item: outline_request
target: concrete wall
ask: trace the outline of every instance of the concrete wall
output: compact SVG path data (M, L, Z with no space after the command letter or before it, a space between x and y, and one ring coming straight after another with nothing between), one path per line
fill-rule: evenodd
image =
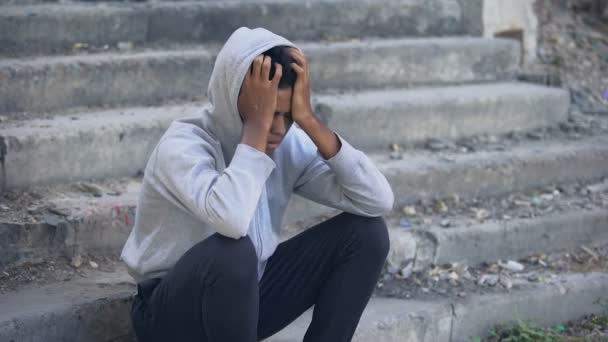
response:
M507 31L522 31L522 45L523 59L524 63L532 63L536 58L537 36L538 20L534 8L535 0L484 0L483 9L483 37L493 37Z

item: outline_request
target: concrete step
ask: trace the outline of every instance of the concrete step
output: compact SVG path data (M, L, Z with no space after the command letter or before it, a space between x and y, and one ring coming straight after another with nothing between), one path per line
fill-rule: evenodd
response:
M404 155L402 160L393 160L386 154L370 154L372 158L391 183L395 196L396 207L426 199L447 198L456 195L461 198L488 197L500 196L516 192L558 184L579 181L592 181L608 175L608 136L598 136L573 142L552 141L536 142L523 144L504 151L481 151L473 153L425 152L409 152ZM302 198L296 198L288 207L294 227L298 227L298 223L310 223L312 218L335 215L333 210Z
M599 313L601 309L593 303L608 291L608 274L599 272L558 274L549 282L513 288L510 292L471 295L464 299L408 300L373 297L366 308L353 341L417 341L466 341L476 336L485 336L494 325L513 323L516 319L533 320L538 324L547 325L559 324L592 313ZM120 270L110 273L99 272L84 279L10 292L0 296L0 339L8 341L89 341L135 341L130 325L129 312L131 297L134 288L125 272ZM300 341L312 316L309 310L282 331L267 341Z
M28 263L40 263L49 258L65 257L70 258L79 254L85 255L90 253L99 256L118 256L134 224L137 194L141 186L141 179L113 179L99 183L85 183L63 184L50 187L41 187L30 189L28 194L22 194L20 198L28 198L33 192L38 200L18 200L18 204L13 204L6 201L1 202L10 209L0 213L0 268ZM102 189L98 195L90 193L91 189ZM82 184L93 186L87 187Z
M364 151L385 148L390 143L409 143L427 138L457 138L484 133L497 134L549 126L567 118L568 94L564 90L515 83L479 85L406 90L390 90L359 92L350 94L317 96L316 101L324 104L318 112L319 116L356 146ZM172 119L199 114L201 103L152 108L136 108L109 110L73 116L58 116L53 119L40 119L7 124L0 129L0 136L4 144L4 183L6 188L17 188L56 182L67 182L81 179L115 177L134 175L143 168L150 152ZM381 135L369 132L384 132Z
M414 271L424 270L433 265L439 265L454 262L470 265L501 260L518 260L535 253L545 253L560 252L574 249L579 246L608 241L608 213L605 208L583 211L577 210L530 219L521 219L510 221L496 221L468 226L458 226L448 229L436 227L423 227L408 229L393 224L390 233L391 249L388 261L397 268L412 262Z
M0 98L0 112L44 112L79 106L112 106L130 104L152 105L178 99L199 100L204 97L215 58L219 47L209 46L191 46L176 50L150 51L69 56L10 59L0 60ZM307 53L310 62L313 91L324 91L328 89L365 89L495 81L513 79L520 59L519 45L513 41L501 39L467 38L452 37L448 38L384 39L343 42L302 43L298 45Z
M45 119L19 122L0 128L0 135L5 148L4 169L1 175L7 188L23 187L35 184L46 184L56 182L67 182L81 179L94 178L98 179L126 175L135 175L142 172L150 153L170 123L176 118L194 115L200 111L201 104L187 104L189 105L152 108L135 108L104 111L75 116L60 116L53 119Z
M223 42L238 26L265 27L292 40L346 39L370 36L383 37L461 35L481 35L481 0L466 1L444 0L385 1L381 3L370 1L317 1L299 2L276 0L262 0L258 1L202 2L120 3L14 6L4 6L0 14L0 52L6 54L51 53L69 50L77 43L93 46L115 45L122 41L130 41L137 45L167 41L174 42Z
M449 216L451 229L440 228L440 223L447 215L421 214L414 219L409 218L410 226L404 229L398 212L388 216L392 246L389 261L396 266L413 262L415 269L423 269L430 265L453 261L475 263L503 258L517 259L531 253L543 251L559 251L579 245L608 240L608 216L601 198L594 202L582 196L561 195L548 204L557 209L551 212L537 210L530 215L516 208L504 212L511 217L490 216L480 221L467 214L460 214L456 205ZM31 188L24 193L15 192L4 197L14 199L3 201L0 216L0 266L41 261L48 257L71 256L77 254L118 255L134 223L136 200L141 184L141 179L126 178L105 180L100 182L57 185ZM529 145L510 151L492 154L481 152L455 163L446 161L444 156L429 154L424 157L412 155L412 164L389 176L397 201L396 209L403 204L458 195L463 206L469 207L465 199L498 197L520 191L534 192L547 186L565 186L572 182L589 182L608 176L608 137L602 136L568 144L561 143ZM286 239L324 219L334 216L338 211L294 195L286 211L282 239ZM399 161L382 162L382 155L371 154L382 172L388 174ZM523 193L515 195L527 197L532 196ZM576 165L589 165L582 169Z

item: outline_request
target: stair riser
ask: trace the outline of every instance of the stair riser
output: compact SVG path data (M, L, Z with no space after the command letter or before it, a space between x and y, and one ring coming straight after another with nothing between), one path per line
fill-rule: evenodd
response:
M131 326L130 314L131 298L131 286L125 288L121 293L110 293L108 297L87 303L73 306L67 303L62 308L52 308L46 312L32 314L31 317L20 317L12 322L0 322L0 340L5 341L52 342L77 341L100 342L119 342L136 341Z
M120 176L134 176L143 170L151 152L166 129L175 117L150 117L148 121L143 120L139 122L128 121L115 123L109 122L93 126L84 126L79 129L65 132L56 131L50 134L34 134L23 137L5 136L7 154L5 158L5 177L8 188L17 188L37 184L47 184L94 178L99 179Z
M525 291L519 291L510 295L497 294L479 297L459 303L454 303L454 318L452 327L452 341L457 342L471 341L475 336L486 336L493 327L497 324L509 325L516 324L518 319L534 323L540 326L550 327L583 317L592 313L600 314L606 311L596 303L598 299L605 299L608 288L608 278L605 274L591 273L572 276L565 282L539 285L539 289L532 289Z
M344 39L369 36L384 37L404 36L481 35L481 6L472 6L476 11L464 11L457 0L419 1L377 3L372 1L360 2L341 1L331 2L257 2L233 2L165 3L161 4L93 7L83 6L59 7L31 6L25 11L18 7L7 7L0 16L0 53L46 53L71 49L75 43L85 43L94 46L114 45L121 41L130 41L139 44L168 41L175 42L223 42L238 26L263 27L294 40ZM479 5L482 0L473 0Z
M360 148L368 150L385 148L394 143L405 145L431 138L442 138L455 139L480 134L500 135L512 131L531 130L536 128L550 126L566 119L569 102L568 93L560 89L536 88L529 92L502 87L494 88L488 84L485 92L483 86L471 88L475 93L468 93L452 87L447 93L437 89L414 90L410 92L388 92L367 95L363 94L348 96L318 97L318 101L333 109L329 115L318 111L319 116L339 132L348 140L353 142Z
M110 204L90 209L87 216L67 218L60 218L58 223L13 224L9 223L0 223L0 268L30 262L34 263L41 262L50 257L65 257L70 258L77 254L109 255L114 256L119 254L131 230L135 217L135 205L132 203L128 205L122 204Z
M457 138L482 133L505 133L512 130L522 130L553 124L566 118L567 93L560 90L544 90L540 93L525 94L520 90L510 95L508 87L498 87L491 95L484 97L459 91L439 93L432 89L425 91L379 93L365 96L329 97L320 97L320 102L328 104L333 113L319 112L319 116L356 147L365 150L385 148L391 143L411 143L428 137L443 138ZM66 121L63 127L57 120L54 127L41 134L24 128L0 130L0 135L6 143L5 176L7 188L18 188L32 185L85 179L136 175L144 167L150 152L172 119L197 114L201 108L193 106L176 112L159 108L145 112L139 111L140 119L128 116L110 119L92 124ZM421 190L420 195L434 190L434 179L429 179L425 172L411 178L422 183L403 184ZM483 178L503 176L492 170L478 170ZM459 189L455 183L454 193L466 193L466 189ZM467 169L456 172L474 172ZM512 181L524 182L524 178ZM161 112L153 117L152 112ZM469 188L469 184L462 184L465 188ZM484 177L483 172L491 173ZM514 178L519 175L507 175Z
M391 241L391 251L388 258L390 263L396 267L403 266L410 262L414 262L414 270L424 270L432 264L438 265L454 262L475 265L484 262L496 262L500 259L505 260L518 260L537 253L551 253L577 249L582 245L590 245L600 242L608 242L608 212L598 211L569 212L528 220L516 220L512 222L490 223L474 225L466 227L420 229L396 227L390 231Z
M70 57L26 62L16 60L12 63L5 61L0 70L0 108L1 112L46 112L81 106L110 106L134 104L152 105L171 100L183 100L202 99L205 95L217 50L200 50L176 52L140 53L128 56L122 55ZM515 42L502 40L466 39L390 40L374 44L353 42L326 46L315 44L303 44L302 49L307 53L311 66L312 87L315 92L330 89L364 89L478 82L512 79L518 69L519 49Z

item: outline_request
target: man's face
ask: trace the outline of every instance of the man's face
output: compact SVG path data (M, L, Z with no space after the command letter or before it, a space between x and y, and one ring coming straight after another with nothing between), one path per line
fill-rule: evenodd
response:
M273 121L268 137L268 141L266 149L266 153L271 153L277 148L293 123L291 113L292 87L288 88L279 88L277 94L277 104Z

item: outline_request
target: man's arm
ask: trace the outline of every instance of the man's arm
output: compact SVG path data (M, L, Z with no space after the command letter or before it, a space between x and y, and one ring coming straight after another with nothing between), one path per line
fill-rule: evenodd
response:
M305 55L299 50L292 49L292 56L296 62L291 64L297 75L297 78L292 97L292 116L294 120L306 134L310 140L299 138L303 148L301 157L307 160L307 164L295 184L294 191L299 194L314 201L349 212L370 216L382 215L393 207L394 196L391 188L384 176L363 153L354 148L322 123L314 113L311 106L310 95L309 68ZM311 139L315 146L310 146Z
M268 132L275 112L278 84L282 74L281 66L277 64L277 68L273 79L269 81L270 57L259 56L254 60L252 70L245 76L238 101L238 108L243 120L242 136L229 165L220 173L216 169L213 147L203 138L205 132L198 132L202 137L194 137L191 131L174 131L160 143L154 154L149 177L159 190L166 198L203 221L214 226L219 234L234 238L240 238L246 234L267 178L276 166L273 160L265 154L265 150Z

